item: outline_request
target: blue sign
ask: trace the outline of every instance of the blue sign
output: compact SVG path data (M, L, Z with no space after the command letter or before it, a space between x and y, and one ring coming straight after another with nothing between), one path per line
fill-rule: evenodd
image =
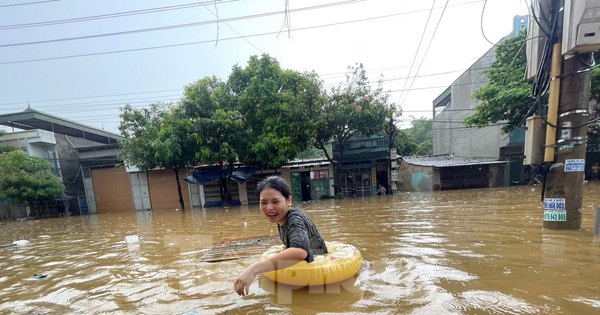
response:
M564 198L544 198L544 210L562 210L566 209L566 199Z
M585 160L583 159L567 159L565 162L564 168L564 172L584 172L585 170Z

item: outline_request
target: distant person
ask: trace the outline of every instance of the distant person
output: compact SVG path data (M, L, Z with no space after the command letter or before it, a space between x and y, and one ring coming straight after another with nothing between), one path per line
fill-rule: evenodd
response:
M377 191L376 195L385 195L387 190L386 189L383 185L380 185L378 190Z
M592 175L591 180L598 180L599 178L600 167L599 163L595 163L592 167L591 169L592 171Z
M290 186L280 176L270 176L258 184L257 191L259 195L260 210L270 223L276 223L278 228L280 238L286 249L266 260L256 262L244 269L234 283L234 289L241 296L247 295L249 287L258 275L265 272L287 268L299 262L304 260L310 263L314 260L314 256L327 254L327 249L323 238L308 215L300 209L292 206L292 194Z
M356 197L357 193L357 189L356 184L354 184L351 189L351 193L352 197Z
M57 207L58 211L59 218L60 217L66 217L66 215L65 206L63 202L60 202Z

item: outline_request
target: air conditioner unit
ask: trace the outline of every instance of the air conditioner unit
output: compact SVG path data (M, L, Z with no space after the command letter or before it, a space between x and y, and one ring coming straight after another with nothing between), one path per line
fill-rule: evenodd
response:
M568 54L572 54L584 52L591 52L600 50L600 0L565 0L564 9L562 44L562 51L563 55Z

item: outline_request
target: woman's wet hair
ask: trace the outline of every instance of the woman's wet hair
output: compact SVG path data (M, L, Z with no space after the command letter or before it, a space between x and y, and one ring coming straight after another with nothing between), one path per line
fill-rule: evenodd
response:
M288 183L282 178L278 176L269 176L260 182L257 186L257 192L259 196L261 192L265 189L270 188L274 189L278 191L282 194L285 199L289 199L292 195L291 189Z

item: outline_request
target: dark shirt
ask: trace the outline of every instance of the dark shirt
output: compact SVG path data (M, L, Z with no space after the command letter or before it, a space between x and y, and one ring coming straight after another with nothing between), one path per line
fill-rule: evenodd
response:
M291 248L291 247L304 249L308 254L305 260L310 263L314 260L314 255L321 255L327 253L325 242L313 222L308 215L298 208L292 207L288 211L284 225L278 224L278 229L281 241L286 248Z

